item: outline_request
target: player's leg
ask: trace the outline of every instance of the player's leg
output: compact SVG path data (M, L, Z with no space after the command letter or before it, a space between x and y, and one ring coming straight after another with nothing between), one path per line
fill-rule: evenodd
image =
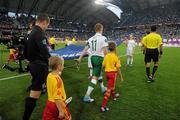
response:
M151 76L152 78L150 79L154 80L154 76L158 68L158 62L154 62L154 65Z
M132 66L133 60L133 56L132 58L133 54L133 49L132 48L128 48L129 52L128 50L129 60L129 65Z
M88 86L88 87L87 91L83 100L85 102L93 102L94 100L95 99L91 99L90 96L96 85L101 72L102 66L101 68L102 64L103 58L95 56L93 56L91 57L91 61L93 68L93 76Z
M153 56L154 67L153 68L151 78L152 76L152 80L154 80L154 76L158 68L159 54L158 50L157 52L156 50L155 53Z
M30 94L30 96L25 99L25 109L23 117L23 120L29 120L31 115L33 111L36 106L36 102L39 98L41 93L41 91L32 91L31 89Z
M88 68L89 72L89 74L88 79L92 79L93 68L92 70L92 68Z
M107 89L104 85L103 80L103 74L101 70L101 74L99 78L98 77L98 82L100 86L102 94L103 93L105 93Z
M130 58L130 64L132 67L133 61L133 55L131 55Z
M95 87L97 83L98 77L92 77L92 78L88 86L88 88L85 95L83 99L84 102L93 102L94 100L93 98L92 100L90 96Z
M131 56L127 55L127 67L130 63L130 57Z
M39 98L41 94L42 90L42 87L44 83L46 80L46 79L48 72L48 67L43 65L37 64L31 64L29 65L31 76L32 74L32 82L31 89L29 97L26 98L25 103L25 109L23 117L23 120L29 120L31 115L33 111L36 106L36 102Z
M146 68L146 73L148 81L151 80L150 75L150 68L151 58L151 54L146 53L145 55L145 59L143 60L145 60Z
M110 72L108 72L107 74L106 72L106 77L108 81L107 85L107 89L105 95L104 93L104 97L101 107L101 111L104 112L110 109L108 108L107 110L107 103L108 101L112 90L115 82L115 74Z
M111 78L113 78L112 83L112 87L111 92L113 100L116 101L116 100L119 96L119 93L116 93L115 90L115 85L117 73L113 73L113 77Z
M131 49L127 48L126 53L127 57L127 61L126 66L129 66L130 62L130 50Z
M131 47L130 52L130 64L132 67L133 61L133 49Z

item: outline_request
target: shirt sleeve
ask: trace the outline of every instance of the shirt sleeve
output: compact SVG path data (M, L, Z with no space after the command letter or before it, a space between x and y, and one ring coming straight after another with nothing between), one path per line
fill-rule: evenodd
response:
M58 83L56 79L53 79L53 81L51 81L52 89L52 95L54 96L51 96L55 99L61 99L60 94L61 96L61 92L59 88L60 86L61 88L61 83Z
M106 37L105 36L103 43L103 47L107 47L108 45L108 41Z
M120 68L121 67L121 63L119 58L117 56L116 59L116 68Z

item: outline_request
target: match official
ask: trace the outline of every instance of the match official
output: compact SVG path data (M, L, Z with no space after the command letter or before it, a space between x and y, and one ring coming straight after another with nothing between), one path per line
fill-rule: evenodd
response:
M163 53L163 49L162 45L163 45L162 41L162 37L157 33L156 32L156 26L151 26L151 33L144 37L142 41L142 45L144 46L145 52L145 60L144 58L146 66L146 71L148 82L152 82L154 81L154 77L155 73L156 72L158 68L159 54L162 55ZM150 72L150 68L151 60L153 60L154 64L154 65L151 75ZM160 49L160 53L158 49L158 47Z
M50 20L47 14L42 14L37 17L36 23L29 35L27 42L26 47L27 52L26 57L28 59L29 63L29 67L32 78L32 83L29 97L26 98L25 103L25 109L23 117L23 120L29 120L32 113L36 105L36 102L39 98L43 89L43 85L45 84L48 73L48 59L50 56L49 52L47 47L48 43L47 39L45 35L45 31L47 28L50 22Z

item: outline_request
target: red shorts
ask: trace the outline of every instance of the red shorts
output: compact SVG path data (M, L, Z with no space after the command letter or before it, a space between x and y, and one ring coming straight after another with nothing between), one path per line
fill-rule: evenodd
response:
M56 103L49 101L47 101L46 106L43 113L43 120L65 120L67 119L62 119L58 118L59 112L58 107L57 109ZM66 111L69 117L71 116L71 115L67 107L66 108L65 113Z
M8 60L16 60L16 55L14 54L9 54Z
M106 77L108 82L107 85L107 89L115 89L115 84L116 80L117 72L106 72Z

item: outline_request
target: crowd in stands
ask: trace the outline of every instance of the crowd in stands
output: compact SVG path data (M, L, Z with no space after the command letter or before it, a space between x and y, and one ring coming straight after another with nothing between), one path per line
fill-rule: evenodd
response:
M177 4L169 5L158 6L139 11L140 12L131 12L122 14L122 18L120 22L116 23L115 25L120 27L127 26L132 26L143 25L160 24L175 24L179 22L180 22L179 5L180 5L178 2Z
M145 37L146 31L150 31L150 26L145 26L147 27L140 26L142 27L137 27L127 28L119 29L115 28L112 32L108 33L108 35L109 39L114 40L112 39L117 40L119 39L124 40L126 39L130 36L128 35L133 35L135 40L139 43L144 35ZM180 26L174 25L159 25L157 31L162 37L164 39L169 39L173 38L178 39L180 38Z
M6 15L4 15L0 13L0 28L5 28L10 29L14 27L13 25L13 21L12 18Z
M138 42L142 38L150 25L154 24L158 25L158 31L162 36L164 39L168 39L172 37L177 39L180 35L180 17L179 10L178 5L169 6L165 5L164 6L151 8L150 9L142 10L141 12L129 13L129 14L124 13L123 12L121 21L113 24L114 28L113 30L109 30L105 31L105 35L111 40L117 40L121 39L121 40L125 39L130 35L128 34L133 34L137 40ZM88 27L87 24L83 24L71 22L70 20L63 18L59 19L51 17L51 21L49 27L49 28L46 33L48 37L54 36L60 40L65 40L67 37L70 41L72 38L76 38L76 40L86 40L91 36L94 34ZM15 17L9 17L7 13L8 12L4 13L0 12L0 29L10 29L10 30L14 28L27 28L28 26L29 21L31 21L35 20L35 18L31 16L27 17L27 16L23 14Z

